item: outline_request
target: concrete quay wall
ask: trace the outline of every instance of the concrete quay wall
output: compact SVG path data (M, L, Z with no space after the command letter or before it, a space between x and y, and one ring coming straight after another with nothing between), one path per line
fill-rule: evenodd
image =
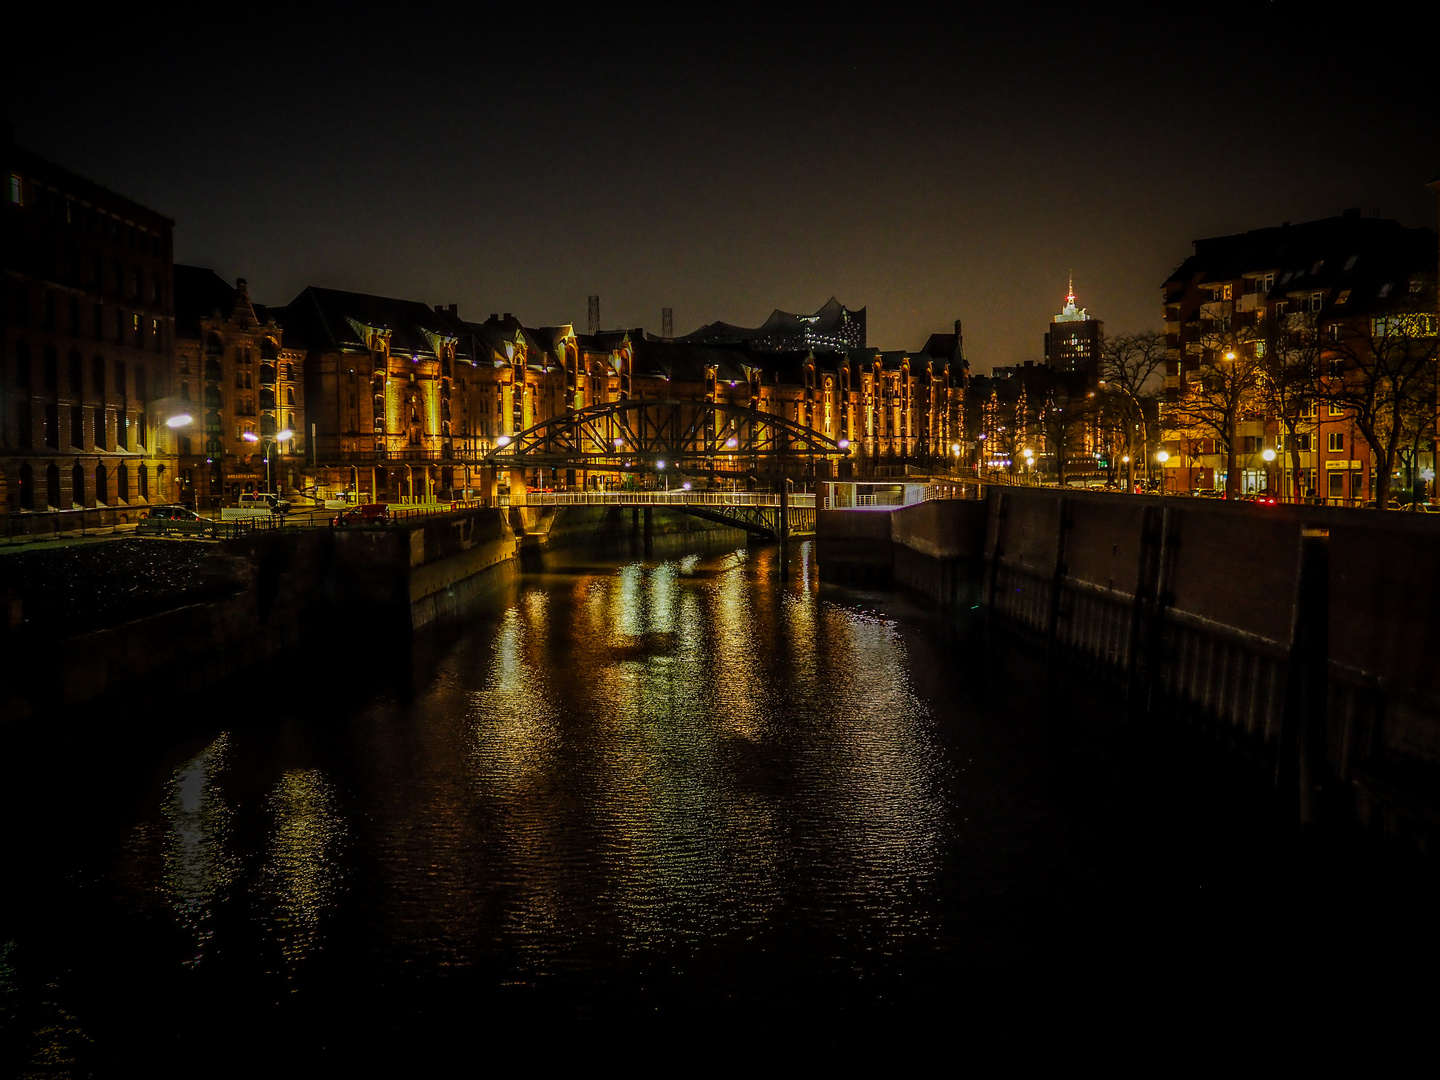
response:
M383 528L319 529L258 533L218 545L202 566L203 577L230 593L217 601L184 606L120 625L58 640L19 632L6 641L9 654L28 677L0 691L0 717L13 722L121 697L132 707L173 707L175 700L195 700L196 692L264 662L293 657L299 647L343 640L353 648L357 631L368 640L403 635L460 611L465 605L506 579L514 564L517 542L500 510L478 510Z
M983 499L881 510L822 511L816 551L823 581L907 587L950 609L980 605L994 625L1006 626L1114 681L1145 713L1170 712L1199 723L1297 788L1304 816L1336 798L1388 831L1412 835L1422 847L1440 841L1440 518L1427 515L1125 496L1105 493L991 487Z

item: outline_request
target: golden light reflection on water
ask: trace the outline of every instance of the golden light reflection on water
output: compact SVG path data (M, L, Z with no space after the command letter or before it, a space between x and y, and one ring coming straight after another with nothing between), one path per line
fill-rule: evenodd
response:
M211 920L217 906L228 897L237 873L238 861L228 847L234 814L216 777L224 771L230 736L223 733L206 748L175 770L168 785L163 810L168 825L164 860L164 887L179 921L195 939L195 954L189 962L198 964L213 933Z
M914 894L934 866L940 816L928 717L910 686L904 649L892 625L821 601L808 579L782 583L743 551L718 558L630 564L550 589L546 608L527 589L502 618L482 687L472 697L470 756L476 787L503 800L505 843L518 887L506 924L522 947L553 954L605 927L627 948L646 949L665 939L707 934L721 924L761 926L817 862L841 895L861 900L891 933L903 931L900 899ZM576 906L576 895L595 897L587 910Z
M336 902L341 885L341 856L346 829L333 789L322 773L315 769L294 769L284 772L267 799L273 819L268 858L262 873L270 898L275 931L285 960L292 966L310 954L320 943L322 918Z

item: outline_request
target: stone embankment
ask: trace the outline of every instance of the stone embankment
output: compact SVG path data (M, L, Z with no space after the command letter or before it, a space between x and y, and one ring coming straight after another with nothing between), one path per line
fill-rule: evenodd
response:
M945 608L974 612L1118 683L1140 716L1183 716L1217 734L1295 793L1300 816L1310 819L1336 803L1424 848L1440 837L1440 530L1440 519L1427 515L991 487L982 500L928 503L897 509L823 511L817 525L817 559L823 581L908 587Z
M12 721L100 700L122 698L131 706L180 702L199 689L306 644L344 642L350 648L393 639L453 614L509 574L519 543L500 510L470 510L392 526L262 532L217 544L163 539L108 541L89 547L10 554L0 564L7 614L0 649L11 672L0 688L0 717Z

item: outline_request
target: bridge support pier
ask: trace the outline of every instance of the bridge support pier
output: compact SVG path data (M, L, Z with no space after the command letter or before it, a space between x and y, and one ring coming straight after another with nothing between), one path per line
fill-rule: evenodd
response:
M480 475L478 493L483 506L494 506L496 501L496 470L490 466L485 466L480 469Z
M520 506L526 504L526 474L524 468L514 468L509 471L509 479L510 487L509 502L511 506Z

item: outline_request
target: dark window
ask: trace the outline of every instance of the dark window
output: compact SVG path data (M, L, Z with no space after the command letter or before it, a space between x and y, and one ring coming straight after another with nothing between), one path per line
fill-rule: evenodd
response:
M69 421L70 427L69 438L71 447L83 448L83 408L77 405L69 406Z
M42 312L44 329L53 332L56 328L56 310L54 294L47 290L42 293Z
M43 359L43 389L47 392L53 394L58 392L58 356L54 347L48 347L44 350Z
M71 297L70 302L70 324L69 331L72 336L79 336L81 333L81 306L79 297Z
M103 316L103 305L99 303L94 303L92 309L92 322L93 335L96 340L103 340L104 335Z
M116 479L117 497L119 501L128 502L130 497L129 484L129 468L123 463L116 467Z
M93 407L94 445L97 450L108 450L106 415L106 410L101 404Z
M138 466L139 495L143 499L148 500L149 496L149 475L147 467L143 463Z
M116 437L117 449L124 450L129 450L129 416L123 409L116 412Z
M127 387L126 370L124 362L116 360L115 365L115 391L118 399L123 401L127 393Z
M108 478L107 471L103 464L99 464L96 469L95 478L95 497L97 504L109 504Z
M57 465L51 462L46 471L46 497L48 506L58 508L61 500L60 487L60 473Z
M44 408L44 438L45 446L54 449L59 449L58 412L58 406L54 403L45 403Z
M79 352L72 350L68 358L68 387L70 395L77 398L83 396L83 360Z
M20 498L20 507L24 510L35 510L34 478L33 469L29 464L23 464L19 470Z
M117 309L115 313L115 340L117 344L124 344L125 317L123 311Z
M23 327L29 326L31 317L29 288L24 285L17 285L14 290L15 299L14 316L15 325Z
M25 448L32 448L34 444L33 439L32 416L32 403L27 399L23 399L19 404L17 415L18 422L17 429L17 440L20 447Z
M105 391L105 362L103 356L93 356L92 361L92 391L99 398L103 398Z
M95 254L92 259L92 275L91 286L95 292L104 292L103 271L103 260L99 254Z
M82 507L86 505L85 482L85 475L84 470L80 463L76 462L72 469L72 502Z
M15 369L14 380L17 387L28 389L32 384L31 360L29 344L24 341L16 341L14 347Z
M137 365L135 372L136 397L139 402L144 403L148 401L146 370L143 366Z

